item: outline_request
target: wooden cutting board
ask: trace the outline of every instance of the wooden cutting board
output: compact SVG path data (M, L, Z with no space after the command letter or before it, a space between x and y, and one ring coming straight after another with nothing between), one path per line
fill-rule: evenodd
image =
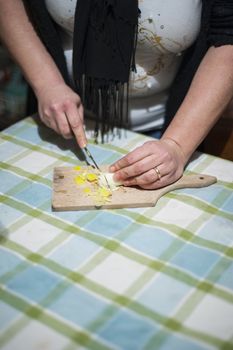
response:
M122 186L112 193L111 201L100 206L95 204L97 203L92 196L88 196L83 190L84 187L76 184L74 180L78 173L73 167L54 167L53 183L52 208L55 211L73 211L114 208L125 208L148 207L155 206L160 197L166 193L177 189L186 188L196 188L205 187L214 184L217 180L215 177L201 174L189 175L185 175L176 182L163 188L155 190L145 190L134 187L126 187ZM100 167L106 171L107 167ZM89 188L94 185L88 184ZM84 170L86 167L82 167Z

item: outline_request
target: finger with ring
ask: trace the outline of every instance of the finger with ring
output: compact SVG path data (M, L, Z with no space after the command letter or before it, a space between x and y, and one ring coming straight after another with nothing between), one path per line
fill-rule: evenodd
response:
M156 173L156 174L158 178L159 181L161 178L161 174L157 166L156 166L153 168Z

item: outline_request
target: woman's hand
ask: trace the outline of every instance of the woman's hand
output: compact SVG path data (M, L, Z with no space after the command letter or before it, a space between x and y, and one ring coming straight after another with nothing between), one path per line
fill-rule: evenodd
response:
M178 144L173 139L168 139L148 141L125 156L111 166L110 171L115 173L114 176L114 180L121 181L126 186L134 186L136 185L144 189L155 189L163 187L172 183L179 179L182 175L185 164L185 161L182 150Z
M87 143L87 141L83 125L83 108L80 97L68 86L64 83L59 83L52 87L51 86L45 87L37 92L38 105L39 113L41 119L46 125L60 134L65 138L70 138L74 135L80 147L83 148Z

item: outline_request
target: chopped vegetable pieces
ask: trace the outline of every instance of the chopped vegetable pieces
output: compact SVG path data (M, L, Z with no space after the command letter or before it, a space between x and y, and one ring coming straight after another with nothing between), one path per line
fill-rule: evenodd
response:
M111 186L111 189L107 188L106 179L104 182L102 178L106 178L104 174L100 174L88 171L81 168L81 166L77 166L73 169L79 171L78 176L77 174L74 178L76 185L80 186L83 192L87 196L92 198L95 203L96 206L100 206L111 200L112 195L112 191L117 190L117 186ZM112 183L113 181L111 177Z

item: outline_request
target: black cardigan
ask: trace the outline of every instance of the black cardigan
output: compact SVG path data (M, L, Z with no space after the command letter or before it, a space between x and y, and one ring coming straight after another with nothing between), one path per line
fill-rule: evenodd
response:
M165 120L165 129L175 114L182 102L187 92L196 71L201 61L210 46L214 46L229 45L233 45L233 0L202 0L202 14L200 31L197 39L193 45L185 53L181 66L171 87L169 97L167 104ZM25 6L27 8L29 16L38 34L57 65L67 83L70 84L68 76L65 59L57 26L48 14L44 0L24 0ZM29 93L27 113L29 115L37 111L37 105L35 96L30 88Z
M169 98L167 104L164 130L171 121L186 95L196 71L203 57L211 46L233 45L233 0L203 0L202 11L201 26L199 34L197 39L193 46L188 49L185 55L181 66L171 87Z

